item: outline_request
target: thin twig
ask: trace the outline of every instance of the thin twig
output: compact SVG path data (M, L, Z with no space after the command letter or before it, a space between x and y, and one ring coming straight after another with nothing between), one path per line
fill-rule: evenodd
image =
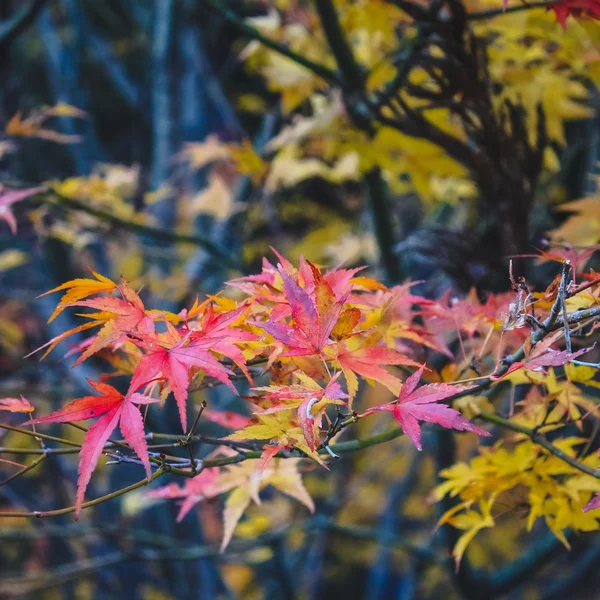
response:
M4 480L0 481L0 487L1 487L18 478L32 470L48 458L48 454L46 453L36 459L29 465L24 467Z
M192 473L197 474L197 467L193 452L192 445L192 440L194 432L202 414L207 406L207 401L202 401L199 409L193 424L188 433L185 440L181 440L181 443L186 446L188 451Z
M95 499L83 503L80 508L88 508L120 496L139 488L145 486L154 481L163 475L164 471L160 469L149 478L145 478L135 483ZM20 512L0 511L0 518L41 518L64 515L72 513L76 511L76 506L72 506L61 509L46 511Z

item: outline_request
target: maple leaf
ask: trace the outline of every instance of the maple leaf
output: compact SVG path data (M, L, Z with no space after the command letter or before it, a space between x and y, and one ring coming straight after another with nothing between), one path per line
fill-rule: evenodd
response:
M314 265L308 263L312 271L315 283L314 298L293 279L279 263L278 268L284 284L284 290L294 324L291 326L285 323L269 322L255 322L254 324L261 327L275 338L289 347L283 356L301 356L319 354L328 343L333 330L344 307L345 297L338 300L331 288Z
M600 508L600 493L598 493L583 507L583 511L586 512Z
M600 250L600 244L592 245L586 247L582 249L578 249L567 243L560 243L555 245L549 250L545 250L537 249L538 254L527 254L515 255L515 257L526 258L534 258L542 262L550 261L562 264L566 261L570 262L573 268L574 279L581 269L583 269L594 253ZM595 223L595 219L591 216L589 212L584 211L584 207L579 205L584 205L585 199L567 204L570 209L583 211L583 214L569 218L562 227L553 231L552 236L553 239L559 239L563 231L567 229L567 225L572 225L573 229L577 229L579 220L584 221L589 228L591 223ZM596 234L594 240L598 239Z
M337 380L341 372L333 376L324 389L314 380L302 372L296 372L295 375L302 383L285 386L273 386L254 388L255 391L266 392L262 398L278 401L283 399L283 402L276 402L270 407L258 414L269 414L292 408L297 408L298 419L307 444L311 451L316 451L316 431L320 425L322 417L328 405L333 404L345 404L344 400L348 395L341 388Z
M500 376L492 376L492 379L499 380L520 369L524 368L531 371L541 372L547 374L546 367L556 367L563 366L579 357L583 354L589 352L595 345L588 348L584 348L574 352L552 350L549 346L554 340L554 338L547 338L534 346L530 354L521 361L514 362L505 373Z
M221 545L221 553L225 550L230 541L236 526L250 502L261 503L259 492L270 485L305 505L313 513L315 505L303 484L298 466L301 459L281 459L270 464L264 471L257 471L251 459L239 465L228 465L224 469L212 468L206 469L192 479L186 481L183 487L171 484L150 492L149 497L183 499L177 518L179 523L197 503L208 498L212 498L224 493L230 492L226 500L223 515L223 537Z
M293 447L297 448L326 468L325 464L314 448L315 444L313 440L313 448L309 447L309 443L306 438L306 431L310 423L305 423L304 429L291 417L290 412L282 410L272 414L256 413L256 422L251 422L245 428L228 435L225 440L270 440L272 445L281 445L281 447ZM264 452L262 460L268 463L269 449ZM302 402L308 403L312 399L308 398ZM304 414L307 414L306 403L304 409ZM309 431L308 436L310 440L311 433ZM309 408L313 409L314 404Z
M136 292L132 290L124 279L118 287L111 281L95 273L99 279L98 283L88 279L73 280L46 293L64 289L68 290L50 319L51 320L66 307L84 307L97 309L99 312L79 314L92 320L56 336L26 356L30 356L44 349L43 359L62 341L70 336L94 327L102 327L94 339L88 344L84 344L85 350L72 366L76 366L97 352L121 339L127 334L147 334L154 331L154 318L145 311L143 303ZM108 291L112 288L119 290L122 298L107 297L63 303L64 298L90 295L103 291Z
M110 293L114 291L117 287L116 283L91 269L90 270L95 279L83 278L74 279L64 283L40 295L42 297L55 292L66 290L53 313L48 320L50 324L64 309L72 303L103 292Z
M8 398L0 399L0 411L19 412L23 412L28 413L33 411L34 407L30 404L28 400L22 396L19 398Z
M336 358L344 374L346 380L350 401L355 397L358 390L358 381L356 373L366 379L381 383L396 394L400 391L401 381L381 366L398 365L417 367L421 365L395 350L383 347L369 347L351 350L346 345L340 345Z
M208 409L204 409L202 415L206 419L223 427L229 429L242 429L248 425L250 419L246 416L241 415L230 411L217 411Z
M130 383L129 391L133 392L154 381L165 380L174 395L178 408L183 431L187 429L186 407L190 374L192 368L199 369L223 383L234 393L239 394L229 379L231 371L226 367L210 352L211 348L210 343L205 340L197 342L191 340L192 332L187 332L183 335L167 321L167 330L164 334L141 336L136 340L136 344L145 348L149 352L140 359Z
M448 511L440 518L439 524L449 523L457 528L466 531L460 536L453 549L452 556L454 557L456 569L458 571L461 560L467 547L480 530L487 528L494 527L495 522L491 514L491 510L493 503L493 499L487 500L480 500L479 505L482 512L478 512L470 509L472 502L467 502L459 504ZM463 509L467 509L466 513L457 515L456 513Z
M366 411L364 416L377 412L383 411L392 412L394 416L404 431L410 438L418 450L422 450L421 439L420 421L437 424L450 429L473 432L485 436L490 436L488 432L474 425L462 416L459 411L439 402L475 386L461 386L439 383L429 384L417 387L426 365L422 365L419 369L408 378L403 385L397 400L392 403L377 406Z
M217 496L221 493L221 489L216 485L219 475L219 469L215 467L205 469L195 477L190 479L185 482L183 488L173 483L153 491L149 492L148 496L153 498L184 499L181 505L176 519L179 523L199 501Z
M11 210L11 206L35 194L45 191L45 188L41 187L37 187L15 190L6 189L4 185L0 184L0 221L3 220L8 224L13 234L17 234L17 225L15 217Z
M388 347L400 350L399 341L407 340L446 354L451 356L449 350L433 340L433 336L422 328L412 323L414 316L412 309L412 304L418 304L422 306L429 306L435 304L431 301L408 293L408 286L397 286L379 301L363 324L362 329L367 330L374 328Z
M242 371L252 386L253 380L246 366L246 360L242 351L235 343L258 341L258 336L253 333L234 326L244 315L248 311L248 306L244 304L238 307L219 314L215 312L212 304L207 307L200 320L189 323L191 331L190 339L192 344L199 349L203 347L230 358Z
M567 20L569 16L579 18L600 19L600 0L560 0L549 4L547 10L552 10L555 14L557 21L562 27L566 31Z
M62 144L75 143L81 140L81 136L62 134L53 130L44 128L43 125L50 117L63 117L84 118L87 114L74 107L64 103L59 103L55 106L33 112L28 118L22 118L22 112L17 112L7 123L5 131L7 135L19 137L34 137Z
M76 366L100 350L115 342L127 334L150 334L155 331L154 320L146 311L143 303L138 294L131 289L124 279L117 288L121 294L122 298L102 298L72 302L68 306L84 307L97 309L102 312L89 314L84 316L104 322L102 327L91 344L75 362L73 366Z
M29 420L24 424L59 423L69 423L99 417L86 433L80 453L79 474L77 487L75 519L78 519L81 510L85 492L93 471L108 439L118 425L124 438L140 459L145 469L147 478L151 478L151 472L142 416L136 404L146 404L157 401L141 394L129 394L124 396L113 387L107 384L88 380L87 381L100 396L88 396L77 399L47 416Z
M421 313L426 319L432 330L439 331L454 331L459 335L463 330L470 339L478 332L485 334L491 325L495 324L496 316L491 297L489 302L484 304L479 301L475 288L471 290L465 298L457 298L453 296L450 289L442 295L437 302L425 304L422 308Z
M221 552L225 550L230 541L236 526L251 500L257 504L261 504L259 491L271 485L280 491L304 504L310 511L314 513L314 504L303 484L298 468L301 459L279 459L272 462L262 473L257 471L251 461L237 465L227 466L218 481L223 491L232 490L225 503L223 518L224 528Z

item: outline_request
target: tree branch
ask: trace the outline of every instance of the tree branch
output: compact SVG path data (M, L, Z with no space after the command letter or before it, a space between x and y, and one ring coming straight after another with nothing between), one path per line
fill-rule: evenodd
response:
M374 131L370 117L363 114L363 106L366 92L365 85L366 75L356 60L338 19L337 11L331 0L315 0L315 5L328 43L342 75L342 89L345 94L344 98L350 118L355 125L369 135L373 135ZM375 234L380 252L380 259L389 283L398 283L403 278L399 262L393 251L394 245L394 235L385 183L379 168L374 168L363 177L369 203Z
M321 24L326 36L328 44L335 58L342 76L342 86L350 92L354 91L359 92L364 89L365 75L355 59L351 48L347 41L338 19L337 11L331 0L315 0L315 4L320 20Z
M8 20L0 24L0 46L11 43L15 38L34 22L37 15L45 4L46 0L31 0L26 4Z
M244 22L232 9L224 6L217 0L202 0L202 4L208 9L217 14L242 33L253 39L258 41L266 47L290 59L296 63L306 68L329 83L339 84L340 80L338 74L323 65L316 63L305 57L295 52L288 47L263 35L260 31Z
M600 469L594 469L572 457L567 454L562 450L553 445L547 438L535 430L514 422L492 413L482 412L477 417L487 422L495 424L505 429L518 433L524 434L534 442L545 449L550 453L572 467L582 472L595 478L600 479Z
M538 1L525 4L525 3L515 6L504 8L492 9L484 11L475 12L467 14L467 19L471 21L475 21L492 19L498 16L539 8L548 8L551 3L543 1Z
M150 479L146 478L133 484L97 498L83 503L81 508L88 508L99 504L106 501L123 495L134 490L147 485L164 475L165 471L159 469L152 475ZM72 513L76 511L75 505L61 509L46 511L20 512L0 511L0 518L43 518L63 515Z
M231 268L244 271L245 267L236 258L232 257L203 236L184 234L173 230L147 225L133 221L124 219L104 210L95 207L80 200L61 195L52 190L51 195L41 200L42 203L61 206L68 209L84 212L116 227L142 235L146 235L162 241L177 243L189 243L203 248L212 254L215 258Z

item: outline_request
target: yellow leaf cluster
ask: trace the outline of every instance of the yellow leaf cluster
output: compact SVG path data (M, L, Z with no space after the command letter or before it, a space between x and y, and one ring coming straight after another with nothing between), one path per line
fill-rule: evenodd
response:
M294 185L302 180L317 176L336 183L346 180L355 180L374 167L379 167L392 191L398 194L416 192L423 201L454 203L474 196L476 191L463 167L452 160L438 147L426 141L405 136L388 127L379 127L372 139L352 126L337 90L325 90L321 79L291 60L252 42L241 55L248 69L263 75L270 90L280 92L284 112L290 115L291 122L269 147L277 153L268 180L270 190ZM588 101L590 95L588 82L600 82L600 28L591 23L572 22L564 33L552 13L541 8L503 15L499 18L474 21L474 30L488 45L489 71L496 90L495 107L499 112L506 101L522 103L529 115L528 123L530 140L534 143L537 133L537 106L543 106L549 138L560 145L565 143L565 122L594 116ZM347 39L357 60L368 75L367 86L370 91L379 91L397 73L392 59L410 45L415 33L412 20L392 3L382 0L336 0L335 6ZM275 3L268 16L249 20L253 26L302 55L331 68L335 67L316 14L311 6L296 0ZM461 132L452 121L450 111L440 109L426 117L441 128L460 138ZM469 0L466 7L472 12L503 6L499 0ZM410 74L411 82L426 86L434 85L426 71L414 69ZM551 172L558 170L558 160L553 150L547 148L544 158L545 168ZM424 103L405 94L404 101L413 108Z
M564 533L567 528L577 531L589 531L599 529L598 515L583 512L583 507L590 499L593 492L600 491L600 481L576 469L557 457L546 452L527 438L509 449L500 442L491 448L480 448L479 454L469 462L460 462L444 470L440 474L444 481L435 488L432 496L438 501L447 495L460 498L460 502L441 517L440 523L448 523L465 531L454 549L454 557L459 563L469 543L481 529L494 526L493 508L499 515L505 512L507 506L523 506L529 531L538 518L543 518L552 532L568 547L568 542ZM577 456L577 449L586 441L577 437L566 437L555 442L555 446L567 455L573 457ZM589 466L595 466L598 458L593 454L579 460ZM473 509L474 504L479 506L479 512ZM525 502L517 501L525 496Z
M598 191L590 196L571 202L559 208L560 211L571 213L561 226L550 233L551 239L556 242L565 242L579 246L586 246L596 244L600 239L600 178L596 176L595 181Z

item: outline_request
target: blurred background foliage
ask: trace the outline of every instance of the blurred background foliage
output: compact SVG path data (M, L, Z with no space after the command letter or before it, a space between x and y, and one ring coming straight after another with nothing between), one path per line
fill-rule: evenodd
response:
M368 265L371 274L392 285L405 279L424 280L418 292L436 297L449 288L461 295L475 287L479 297L508 288L506 256L600 242L600 200L597 189L599 142L600 29L596 21L570 18L564 31L545 7L502 13L500 0L426 1L340 0L333 2L354 61L348 61L322 25L324 1L292 0L219 1L215 0L33 0L0 2L0 176L3 184L17 188L45 184L47 191L13 205L19 234L0 222L0 380L4 397L21 394L48 411L83 392L86 376L98 377L103 364L92 361L72 372L60 352L41 363L22 356L72 325L66 313L46 326L54 303L37 295L92 268L113 278L122 275L143 291L147 304L177 312L199 295L216 293L227 279L259 268L271 245L295 262L300 255L321 264ZM508 509L502 524L474 541L470 553L473 572L452 573L433 551L448 532L433 529L438 516L430 498L438 469L471 456L478 441L441 434L417 454L405 438L344 458L326 476L307 465L306 484L317 505L316 517L281 495L267 493L263 504L252 507L237 531L240 541L221 556L215 546L221 535L219 502L202 503L179 525L173 503L152 503L140 492L98 506L76 525L69 516L43 522L1 521L0 593L6 597L59 598L441 598L509 595L515 598L596 597L600 549L584 537L573 540L570 554L541 526L524 540L519 510ZM71 504L77 462L66 454L0 490L0 504L41 510ZM129 471L103 466L93 481L93 495L130 483ZM248 410L221 389L195 394L218 410ZM531 284L547 280L553 266L519 261ZM362 390L363 406L382 404L388 392L379 388ZM33 442L6 431L1 434L1 446L20 447ZM157 430L174 431L177 416L166 408ZM378 422L358 422L358 435L376 432ZM0 462L3 479L15 468Z

